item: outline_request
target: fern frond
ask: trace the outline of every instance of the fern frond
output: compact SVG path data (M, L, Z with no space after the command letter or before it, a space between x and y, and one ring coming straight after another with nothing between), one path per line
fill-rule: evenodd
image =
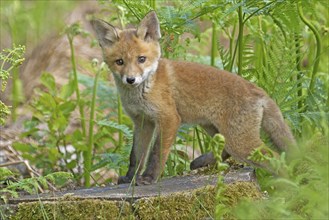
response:
M43 188L48 189L48 183L46 178L42 176L41 175L38 179L38 181Z
M300 22L297 9L296 2L294 1L285 1L278 3L275 8L271 11L271 16L273 16L276 24L280 24L279 23L283 26L285 30L289 30L289 32L299 32L301 25L300 27Z
M229 70L231 59L231 58L229 50L224 48L223 46L219 46L218 53L219 51L219 55L223 65L223 68L228 71L231 71Z
M107 127L114 128L124 133L126 137L128 140L132 140L133 134L130 128L125 125L116 123L117 122L111 121L105 119L97 122L98 125Z

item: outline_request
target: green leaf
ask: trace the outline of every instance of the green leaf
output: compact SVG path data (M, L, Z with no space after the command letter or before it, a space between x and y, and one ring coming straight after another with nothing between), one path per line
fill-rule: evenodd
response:
M53 75L49 73L43 73L40 78L41 83L47 88L48 88L49 92L53 94L53 95L56 94L56 85L55 80Z
M39 106L35 106L41 110L45 108L46 106L47 110L51 110L51 111L56 108L57 104L55 100L52 95L51 95L47 93L43 93L40 97L39 100L40 105L36 104Z
M87 151L87 144L83 141L78 141L80 142L76 142L74 145L74 148L79 151Z
M57 112L59 113L52 116L52 120L48 123L49 127L50 128L54 131L64 132L64 131L68 125L68 118L64 117L65 116L61 113L63 112Z
M31 145L23 143L18 142L14 142L13 144L13 148L18 151L23 152L30 152L34 151L34 149Z
M131 132L130 128L125 125L116 123L117 122L111 121L104 119L105 120L98 121L97 124L103 126L117 129L121 131L126 135L128 139L131 139L133 135L132 134L132 130Z
M73 175L71 173L65 172L54 172L56 173L52 173L45 176L46 179L55 184L55 185L60 187L67 183L69 180L73 179Z
M64 116L68 117L72 111L74 111L76 107L76 103L71 101L67 101L69 102L66 102L62 104L60 104L59 109L63 114Z
M61 156L57 149L55 148L51 148L50 147L48 156L51 161L57 161Z
M68 169L72 169L76 167L77 165L77 161L76 160L72 160L72 161L66 164L66 166Z
M48 185L47 180L45 177L41 176L38 178L38 181L41 185L43 188L48 189Z
M67 99L73 94L75 86L74 88L74 83L75 82L71 81L69 83L63 86L62 87L60 91L60 96L59 94L60 98L61 98L65 100Z

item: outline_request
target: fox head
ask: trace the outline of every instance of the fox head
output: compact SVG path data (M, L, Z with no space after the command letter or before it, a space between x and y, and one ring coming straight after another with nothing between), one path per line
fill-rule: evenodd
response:
M97 35L98 40L103 52L103 57L117 81L126 85L137 86L143 82L156 71L161 53L159 41L161 36L159 22L156 14L153 10L145 16L140 23L137 29L127 29L121 30L102 20L92 20L92 25Z

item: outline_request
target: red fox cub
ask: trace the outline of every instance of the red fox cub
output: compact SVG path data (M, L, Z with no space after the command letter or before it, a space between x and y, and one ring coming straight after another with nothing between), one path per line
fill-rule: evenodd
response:
M171 146L175 141L177 130L182 123L197 124L203 127L211 136L220 132L225 138L225 148L222 155L223 160L231 156L238 160L257 166L269 168L268 164L252 162L248 157L254 149L260 147L263 143L259 136L261 126L279 149L286 152L288 144L294 144L295 140L289 128L285 123L279 108L275 103L264 91L253 84L234 74L208 66L195 63L174 61L160 58L161 54L159 40L161 36L159 22L156 13L152 11L146 15L137 29L130 29L120 30L102 20L93 20L92 23L102 49L104 59L113 74L123 107L134 123L134 133L133 144L130 156L130 165L126 176L120 177L118 183L130 183L136 174L136 181L138 185L155 183L163 171ZM210 153L194 161L191 165L192 169L204 166L214 161L214 156ZM146 168L144 166L147 159Z

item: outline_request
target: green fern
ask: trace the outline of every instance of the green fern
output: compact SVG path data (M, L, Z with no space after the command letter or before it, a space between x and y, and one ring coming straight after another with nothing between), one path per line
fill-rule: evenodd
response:
M327 149L328 130L326 130L325 135L304 134L308 139L303 140L300 144L299 152L294 152L295 157L288 163L281 158L274 163L285 165L289 175L284 178L280 178L267 176L263 176L258 180L262 181L264 188L264 180L266 179L265 187L271 194L269 198L258 201L242 201L231 213L235 218L240 219L244 218L249 219L326 219L328 215L328 165L328 147ZM276 161L272 157L271 161Z
M9 180L7 181L7 185L4 189L0 189L0 193L4 195L0 197L5 201L7 201L8 197L18 197L19 195L18 191L24 191L30 194L35 194L39 192L39 188L49 189L48 188L49 184L51 183L58 187L62 187L64 185L74 177L71 173L61 172L55 172L44 176L27 178L14 182ZM0 170L0 174L3 174L5 172L6 176L8 174L8 170L6 173L3 168Z
M9 169L4 167L0 167L0 182L1 184L9 178L14 176L14 173L10 170Z
M219 47L218 49L220 58L223 65L223 69L229 71L231 71L230 68L231 61L232 59L229 49L225 49L223 46L219 45L218 47Z
M104 119L105 120L101 120L97 122L97 124L103 126L107 127L114 128L123 132L128 140L131 141L133 136L132 132L130 128L123 124L119 124L113 121L111 121Z

